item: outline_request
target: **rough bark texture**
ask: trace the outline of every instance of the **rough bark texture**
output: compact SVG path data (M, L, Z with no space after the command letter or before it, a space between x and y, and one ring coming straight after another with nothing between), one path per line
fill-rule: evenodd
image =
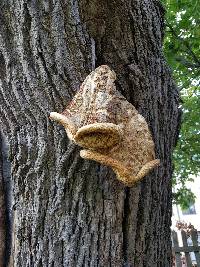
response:
M0 0L0 124L9 141L12 167L14 228L14 240L13 244L14 266L70 266L101 266L166 267L171 266L170 237L171 211L171 183L172 165L171 160L172 150L176 140L179 114L178 109L178 95L162 52L163 26L163 8L157 0L88 0L71 1L61 0L18 0ZM161 166L135 187L128 189L118 182L110 168L79 158L79 147L69 142L63 128L49 120L49 111L61 112L74 95L80 84L93 68L105 63L113 68L117 75L117 88L139 111L146 119L151 129L156 145L156 157L161 159Z
M8 260L12 265L11 249L12 241L12 230L11 232L12 226L12 184L10 171L11 169L10 163L8 159L8 143L6 140L5 136L0 132L0 267L4 267L8 265L7 264Z
M0 134L0 266L2 267L2 263L1 263L4 258L5 252L5 243L6 237L5 239L6 233L6 211L5 198L4 189L3 172L3 159L1 151L2 143L2 139Z

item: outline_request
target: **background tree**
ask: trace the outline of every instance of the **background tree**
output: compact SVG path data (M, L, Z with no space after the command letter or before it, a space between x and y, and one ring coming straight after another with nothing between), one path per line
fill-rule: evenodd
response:
M170 236L171 214L171 198L172 152L178 135L179 115L179 96L171 77L171 72L166 64L162 50L164 23L163 19L164 11L159 1L134 0L130 1L113 0L109 1L60 1L24 1L1 0L0 5L0 120L2 130L9 140L13 188L13 250L14 266L133 266L138 267L171 266L171 241ZM105 63L113 68L117 75L117 88L138 110L147 120L152 132L156 147L156 155L161 161L161 165L140 183L131 189L125 187L115 179L115 175L110 168L80 158L78 147L69 142L63 128L49 120L49 111L62 111L78 89L80 84L93 68Z
M177 146L174 153L174 161L175 169L173 181L174 189L174 200L184 208L188 207L194 200L195 196L186 185L187 181L192 181L194 177L200 173L200 141L199 137L200 129L200 124L199 120L200 114L200 75L200 46L199 37L200 27L199 29L200 21L199 17L200 11L199 1L195 0L188 1L178 0L163 0L167 11L166 16L166 35L164 45L164 51L168 61L173 71L174 77L179 87L181 95L182 102L181 104L183 112L182 119L182 125Z

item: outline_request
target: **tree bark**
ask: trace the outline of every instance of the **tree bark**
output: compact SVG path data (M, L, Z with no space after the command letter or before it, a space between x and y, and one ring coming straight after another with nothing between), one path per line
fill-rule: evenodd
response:
M13 189L10 171L11 169L10 163L8 159L8 143L6 140L5 136L0 132L0 267L8 266L7 262L10 262L11 265L12 263L11 247L12 245L12 193L12 187Z
M9 141L13 188L13 214L14 218L13 233L13 266L70 266L101 266L166 267L171 266L171 241L170 236L171 214L171 198L172 152L177 138L179 121L179 97L171 76L171 72L166 64L162 51L164 25L163 21L164 11L158 0L112 0L108 1L86 0L73 1L59 0L55 1L1 0L0 10L0 125ZM112 170L97 163L80 159L79 148L68 140L63 128L49 120L50 111L61 112L78 89L81 83L94 67L105 63L113 68L117 75L116 87L136 108L146 119L152 132L156 148L156 158L160 158L162 165L130 190L116 180Z
M6 211L5 198L4 189L3 172L3 159L1 151L1 149L0 150L0 266L2 266L1 263L3 261L5 253L6 229ZM3 148L2 147L2 139L0 134L0 148Z

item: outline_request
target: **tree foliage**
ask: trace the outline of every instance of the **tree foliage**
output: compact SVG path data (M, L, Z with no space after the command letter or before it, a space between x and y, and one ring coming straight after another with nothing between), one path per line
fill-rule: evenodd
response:
M197 176L200 171L200 140L199 136L200 132L200 124L199 120L200 116L200 91L199 87L200 81L200 56L199 52L200 44L199 40L200 26L200 6L198 0L192 0L188 1L182 0L163 0L166 10L166 36L164 42L164 52L171 67L176 81L180 90L182 101L182 124L178 143L174 153L174 168L175 166L173 183L174 189L174 201L182 206L182 208L187 208L189 203L193 202L195 197L191 190L187 188L186 183L188 181L193 181L193 177Z

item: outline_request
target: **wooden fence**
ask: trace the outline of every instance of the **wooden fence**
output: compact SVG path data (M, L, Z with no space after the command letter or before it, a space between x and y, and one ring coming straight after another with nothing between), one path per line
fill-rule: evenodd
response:
M189 235L184 231L180 231L180 236L179 240L182 239L182 246L179 245L178 237L177 232L173 231L172 232L172 247L174 259L174 265L172 266L179 267L191 267L195 266L196 267L200 267L200 248L198 240L198 234L196 230L192 230Z

